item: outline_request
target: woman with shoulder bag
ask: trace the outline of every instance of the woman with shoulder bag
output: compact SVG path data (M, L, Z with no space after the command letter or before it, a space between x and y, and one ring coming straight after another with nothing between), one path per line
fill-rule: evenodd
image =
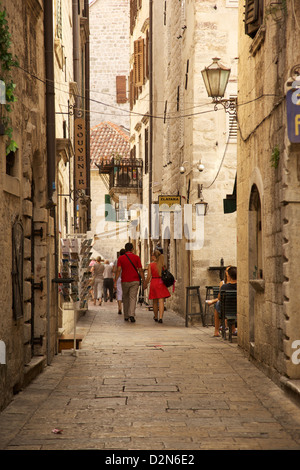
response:
M149 300L153 300L154 320L160 322L158 323L163 323L164 303L164 299L170 297L170 293L168 289L163 282L161 278L161 274L164 267L164 256L159 250L155 250L151 256L152 260L148 267L147 278L144 283L144 289L146 289L150 281ZM157 317L159 312L159 318Z

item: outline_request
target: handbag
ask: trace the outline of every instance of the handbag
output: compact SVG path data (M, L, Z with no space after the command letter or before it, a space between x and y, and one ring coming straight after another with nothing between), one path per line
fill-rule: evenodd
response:
M171 272L166 269L163 269L162 271L161 278L166 287L172 287L170 286L174 285L175 279Z
M139 281L140 285L140 287L142 283L140 274L139 273L136 267L126 253L125 254L125 255L128 259L132 265L135 269L139 277Z

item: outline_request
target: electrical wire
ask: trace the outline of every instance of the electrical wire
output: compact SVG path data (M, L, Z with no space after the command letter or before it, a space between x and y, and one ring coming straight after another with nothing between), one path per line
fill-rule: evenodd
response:
M213 180L210 184L211 185L204 187L203 185L203 189L209 189L215 182L221 170L226 154L230 139L230 135L234 122L234 120L233 119L229 128L227 141L226 142L225 147L221 161L219 167L215 176Z
M165 120L179 119L196 116L222 110L223 108L212 109L195 113L185 114L180 114L179 116L151 115L152 118ZM268 115L250 132L246 138L243 137L238 119L238 115L236 113L236 120L238 128L242 141L244 142L249 139L259 126L272 115L274 111L281 103L285 99L282 97L276 104ZM53 85L53 88L64 93L69 93L69 91L62 90L55 86L56 82L55 81L41 78L18 65L18 68L37 80L45 84L50 81ZM96 103L104 106L122 111L130 115L139 116L144 116L144 113L140 113L132 111L122 110L119 107L90 98L90 102ZM217 172L213 180L209 186L202 188L205 189L209 189L215 182L221 170L226 154L230 139L230 127L223 155ZM257 101L265 97L279 96L275 94L263 94L258 97L243 103L236 103L236 112L238 108ZM109 114L98 111L93 111L93 113L118 116L118 114ZM193 109L211 104L210 102L205 104L200 105L190 108ZM86 99L85 96L75 94L74 96L81 99ZM81 108L81 111L92 113L91 112L92 111ZM58 104L62 107L68 107L64 104ZM124 114L120 114L119 116L124 116ZM234 121L233 120L231 124L232 126ZM60 85L64 85L62 82Z
M171 115L164 116L164 114L160 115L149 115L149 117L156 119L166 120L179 119L215 112L215 109L209 109L211 110L202 111L194 113L184 114L180 114L176 116L169 116ZM101 101L90 98L89 100L90 102L99 104L109 108L112 108L127 114L131 116L144 116L144 113L140 113L133 111L122 110L118 107ZM54 85L58 82L51 80L47 79L43 79L25 69L19 65L17 67L24 72L39 81L45 84L48 82L52 83L54 89L63 93L69 94L69 91L63 90ZM266 96L277 96L279 95L267 94L263 94L258 97L253 99L246 102L237 104L237 109L241 106L243 106L258 100ZM85 96L78 94L74 94L75 97L85 100L86 98ZM212 103L208 103L204 104L198 105L195 107L201 107L208 106ZM91 111L83 108L79 108L83 112L89 112L91 115ZM125 114L108 114L106 115L123 116ZM102 114L106 114L98 111L92 111L92 113ZM59 103L59 106L67 106L67 105ZM59 83L63 85L65 84Z

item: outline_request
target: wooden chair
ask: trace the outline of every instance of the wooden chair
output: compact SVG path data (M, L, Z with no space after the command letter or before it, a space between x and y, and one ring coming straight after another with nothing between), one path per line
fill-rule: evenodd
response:
M229 333L229 339L232 343L232 329L236 322L237 318L237 290L221 290L220 297L221 314L222 332L222 337L226 340L225 320L227 320L227 324Z

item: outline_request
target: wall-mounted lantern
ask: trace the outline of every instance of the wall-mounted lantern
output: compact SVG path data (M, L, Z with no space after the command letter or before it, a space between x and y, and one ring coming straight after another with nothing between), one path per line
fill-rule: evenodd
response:
M203 185L199 183L198 188L198 192L199 202L198 200L195 204L196 210L197 215L201 215L205 216L207 214L208 208L208 203L204 201L204 198L202 192Z

